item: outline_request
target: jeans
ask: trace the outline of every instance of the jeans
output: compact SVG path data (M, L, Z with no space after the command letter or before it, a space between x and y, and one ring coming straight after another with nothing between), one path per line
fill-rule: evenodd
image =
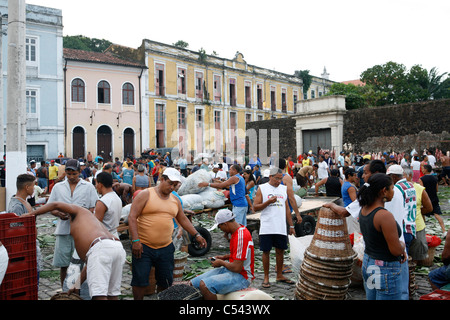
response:
M367 300L402 300L402 264L398 261L394 261L390 262L372 259L366 253L363 258L362 271L365 291Z
M242 207L233 206L232 209L232 211L236 217L235 220L240 224L245 226L247 225L247 221L246 217L248 210L248 206Z
M224 267L222 267L213 269L202 274L191 280L191 284L198 289L202 280L206 286L211 293L216 294L226 294L232 292L241 290L247 288L251 283L246 279L240 273L236 273L231 271Z

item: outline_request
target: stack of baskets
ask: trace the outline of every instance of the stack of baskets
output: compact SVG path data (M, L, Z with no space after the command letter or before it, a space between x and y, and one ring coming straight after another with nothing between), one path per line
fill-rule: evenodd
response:
M322 207L319 212L315 233L310 245L305 251L304 259L301 267L298 281L296 287L295 295L297 300L343 300L347 293L352 273L352 268L356 254L353 250L350 241L345 220L329 209Z

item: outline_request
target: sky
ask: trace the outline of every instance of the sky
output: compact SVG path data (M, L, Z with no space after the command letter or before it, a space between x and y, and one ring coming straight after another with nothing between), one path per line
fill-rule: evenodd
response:
M189 44L188 50L198 51L201 47L209 54L216 52L219 57L232 59L239 50L244 56L244 60L249 64L293 75L295 70L309 70L311 75L320 77L325 66L331 80L339 82L359 79L362 72L371 67L391 61L403 64L408 69L417 64L428 70L436 66L439 73L450 72L450 62L448 34L449 29L450 1L446 0L419 1L415 0L278 0L274 1L264 0L156 0L26 0L26 3L61 9L63 17L63 35L83 35L88 37L108 40L114 43L135 48L139 47L144 39L170 44L183 40Z

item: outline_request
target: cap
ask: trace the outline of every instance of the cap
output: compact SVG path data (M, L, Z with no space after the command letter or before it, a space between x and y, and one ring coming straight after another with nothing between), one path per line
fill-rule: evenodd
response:
M36 163L36 161L35 160L31 160L30 163L31 164L32 163Z
M215 221L217 225L227 222L235 218L235 216L231 210L227 209L222 209L218 211L215 216Z
M214 168L219 168L219 165L218 164L214 164L213 167Z
M245 168L245 170L251 170L251 166L250 165L246 165Z
M266 169L265 171L264 169L263 176L264 177L269 177L270 175L270 169Z
M56 160L51 160L51 163L54 163L55 161Z
M404 172L402 167L399 165L392 165L388 167L386 174L392 174L403 175Z
M170 181L177 181L181 182L181 176L179 171L173 168L169 168L171 167L164 169L163 175L168 177Z
M65 167L66 171L68 169L76 171L79 170L79 162L77 160L73 159L68 159L70 160L67 160Z

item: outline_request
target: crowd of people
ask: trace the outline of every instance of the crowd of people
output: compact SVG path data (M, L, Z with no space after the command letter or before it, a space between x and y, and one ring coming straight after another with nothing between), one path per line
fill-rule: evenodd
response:
M294 160L292 156L282 157L272 154L267 165L263 165L257 155L245 159L241 165L225 156L219 162L205 158L198 159L191 168L183 158L172 159L170 153L162 155L152 151L138 158L129 156L121 162L118 158L104 162L102 156L63 160L61 164L42 161L39 167L32 160L26 173L17 176L17 192L9 201L7 211L22 215L36 215L51 213L59 218L55 230L56 239L53 266L60 268L61 287L67 286L68 268L74 259L85 261L79 276L67 289L79 293L84 282L88 285L88 296L93 299L117 299L120 293L121 276L125 255L117 230L124 208L128 210L127 220L132 248L132 287L135 300L143 299L145 289L149 284L149 272L153 266L159 292L173 285L174 250L173 239L183 230L188 233L202 246L206 246L206 241L197 231L185 213L182 200L176 192L188 176L200 169L208 171L211 179L197 186L228 190L232 208L219 210L215 218L216 224L230 241L230 254L213 257L211 263L216 268L192 280L191 284L199 289L205 299L217 299L217 295L248 287L254 277L254 248L252 236L246 227L246 216L257 211L261 213L260 220L259 240L264 272L263 288L269 288L269 260L271 249L275 249L277 281L291 285L293 281L284 276L283 252L288 248L288 234L295 234L295 223L303 222L294 195L303 196L312 186L317 196L320 187L324 185L327 196L339 197L340 202L326 205L347 219L348 227L363 234L366 245L363 269L367 299L407 299L407 257L422 261L427 253L424 218L434 215L443 231L443 238L447 237L437 194L439 182L447 186L449 181L450 159L448 155L428 151L421 156L417 154L396 154L342 153L338 156L322 150L316 155L311 152L300 155ZM438 287L450 282L448 266L450 241L446 241L443 257L446 266L429 274L432 285ZM384 288L366 284L373 278L373 265L392 278L395 286ZM438 175L432 173L438 163L443 172ZM40 269L39 241L37 241L38 273ZM0 245L0 256L7 257L7 252ZM3 258L0 267L5 266Z

